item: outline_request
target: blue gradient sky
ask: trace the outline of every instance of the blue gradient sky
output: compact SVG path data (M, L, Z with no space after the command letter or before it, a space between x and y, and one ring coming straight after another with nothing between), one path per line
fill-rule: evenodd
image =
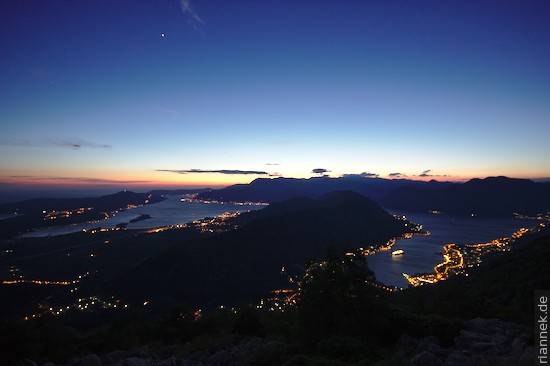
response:
M368 172L384 177L397 172L413 177L427 171L437 179L457 180L494 175L535 178L550 177L550 1L190 1L183 0L57 1L20 0L0 2L0 156L0 182L15 185L137 185L220 186L266 176L309 177L313 168L325 168L333 175ZM177 173L189 169L265 172L269 174Z

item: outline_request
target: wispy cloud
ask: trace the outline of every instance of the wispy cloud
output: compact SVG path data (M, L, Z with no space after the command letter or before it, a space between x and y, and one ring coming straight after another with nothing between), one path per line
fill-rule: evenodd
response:
M208 170L196 169L178 170L164 169L160 169L155 171L164 172L168 172L180 174L184 174L207 173L215 173L231 175L270 175L270 173L263 171L241 170Z
M312 169L311 173L316 174L322 175L331 171L328 170L323 168L314 168L316 169Z
M180 0L180 7L182 12L187 19L188 24L196 30L202 33L205 23L196 12L191 4L190 0Z
M418 176L423 177L427 177L432 175L430 174L429 173L433 172L431 171L433 170L429 169L424 171Z
M397 172L393 173L391 173L387 176L391 177L398 178L404 177L407 177L407 175L403 173Z
M271 166L278 166L282 164L278 163L266 163L266 165Z
M375 173L367 172L361 172L363 173L355 174L343 174L342 177L356 177L371 178L375 178L379 177L379 174Z
M153 181L145 180L117 180L96 178L84 177L71 177L49 176L18 175L13 175L8 177L8 178L27 181L38 182L62 183L69 184L136 184L153 183Z
M168 114L169 114L173 117L178 117L180 116L180 112L176 110L165 108L158 108L158 111Z
M39 140L35 140L18 138L0 138L0 145L30 147L59 148L69 148L73 149L90 148L111 148L111 145L104 144L100 144L92 142L77 138L60 139L52 138L48 138Z
M374 178L379 177L379 174L375 173L367 172L361 172L363 173L359 174L360 176L368 178Z
M432 170L430 169L424 171L420 174L414 176L423 177L447 177L447 175L439 175L431 174Z

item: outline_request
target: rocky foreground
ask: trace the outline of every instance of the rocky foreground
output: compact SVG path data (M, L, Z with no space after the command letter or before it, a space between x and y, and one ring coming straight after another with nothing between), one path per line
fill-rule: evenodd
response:
M439 339L433 336L418 340L409 337L405 335L400 338L396 347L403 358L407 360L410 366L471 366L508 365L512 366L523 365L532 365L538 355L535 347L528 344L532 343L532 334L525 328L516 324L493 319L475 318L464 323L464 327L454 341L454 346L449 348L441 347Z
M237 364L239 359L260 353L271 346L273 342L267 342L258 338L236 345L230 346L222 344L214 346L204 350L196 352L189 356L184 358L179 358L175 356L163 357L159 357L153 354L147 345L131 351L115 351L100 356L95 354L90 354L80 358L75 358L68 361L65 365L68 366L192 366L221 365L228 366ZM25 360L20 366L37 366L36 362L29 360ZM53 363L50 362L42 364L42 366L61 366Z
M476 318L465 322L463 328L455 338L453 347L444 348L437 337L432 336L421 339L415 339L407 335L401 337L395 347L395 352L398 356L398 364L413 366L463 366L532 365L537 357L536 347L532 345L532 333L523 326L494 319ZM116 351L102 355L90 354L83 357L69 360L64 366L231 366L241 364L243 359L255 359L255 364L261 364L261 353L274 352L281 348L276 347L277 342L254 338L235 345L220 344L194 353L185 357L179 357L172 355L168 357L160 357L153 354L147 346L130 351ZM34 361L25 360L21 366L38 366ZM304 365L310 364L305 356L301 358ZM50 362L40 366L61 366Z

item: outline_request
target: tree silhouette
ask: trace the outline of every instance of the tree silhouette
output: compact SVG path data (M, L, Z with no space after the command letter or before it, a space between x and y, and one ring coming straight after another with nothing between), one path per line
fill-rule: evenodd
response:
M298 307L298 322L302 337L306 343L315 344L318 340L335 335L354 335L360 332L372 310L373 302L377 291L371 284L375 279L373 272L369 269L362 255L346 255L345 258L341 258L334 247L328 247L324 261L318 263L310 262L307 266L300 288L300 297Z

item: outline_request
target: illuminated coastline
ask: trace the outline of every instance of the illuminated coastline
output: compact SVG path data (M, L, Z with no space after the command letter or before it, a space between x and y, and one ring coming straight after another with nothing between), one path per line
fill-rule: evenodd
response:
M484 256L492 253L505 252L510 251L513 243L518 239L529 233L535 233L546 226L542 223L531 229L522 228L515 232L509 237L499 238L486 243L480 243L461 245L451 243L443 246L444 251L443 254L444 261L435 266L432 273L417 274L413 275L403 274L410 286L415 287L427 284L432 284L446 280L450 277L456 275L463 275L468 276L467 269L478 266L482 263Z

